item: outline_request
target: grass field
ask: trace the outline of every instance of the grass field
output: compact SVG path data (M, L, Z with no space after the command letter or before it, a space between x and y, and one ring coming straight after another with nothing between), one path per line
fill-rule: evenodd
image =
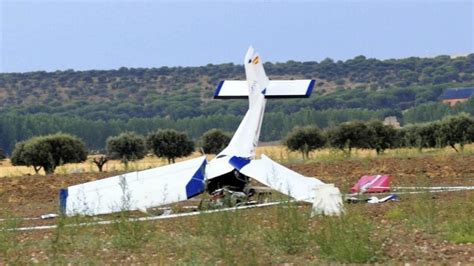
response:
M130 222L126 217L144 214L125 213L104 217L77 217L43 221L15 219L19 217L36 217L41 214L58 211L57 190L62 187L117 174L114 170L123 170L122 165L116 162L109 165L109 173L69 173L69 169L83 167L84 171L96 170L87 163L62 167L52 176L24 175L19 172L10 173L0 179L0 220L0 228L11 229L22 226L56 224L58 228L51 230L24 232L0 230L0 264L28 264L33 263L70 264L158 264L229 265L294 264L299 265L322 264L362 263L470 264L474 264L474 191L432 194L400 195L400 201L381 204L345 204L346 214L340 217L309 217L310 205L286 204L272 207L212 214L151 222ZM268 146L259 148L259 152L281 161L294 170L309 176L317 176L325 182L335 183L344 193L361 175L383 173L392 175L394 185L469 185L474 186L474 157L472 144L463 153L457 154L449 149L439 150L428 150L420 153L416 150L392 150L381 156L377 156L371 151L357 151L349 157L340 152L325 150L313 153L310 160L303 162L300 154L287 152L280 147ZM130 166L138 170L166 163L158 159L148 158ZM85 221L94 223L104 219L113 219L113 225L98 225L83 227L71 227L67 225ZM180 207L174 206L174 211L180 211ZM184 202L193 205L197 202Z

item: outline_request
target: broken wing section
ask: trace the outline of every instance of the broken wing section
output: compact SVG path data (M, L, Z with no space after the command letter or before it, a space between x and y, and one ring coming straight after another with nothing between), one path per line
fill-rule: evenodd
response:
M85 183L61 189L60 194L60 208L62 213L68 216L75 215L94 215L111 213L126 210L145 210L152 207L173 203L191 198L205 191L205 176L206 158L203 156L198 158L170 165L155 168L147 170L134 172Z
M248 164L239 170L243 174L252 178L269 187L294 198L299 201L303 201L312 202L311 198L314 198L314 194L312 190L319 185L325 185L319 179L306 177L273 161L263 154L260 160L253 160Z
M267 186L291 197L299 201L305 201L313 204L313 213L331 215L338 215L343 212L342 199L339 189L330 184L326 184L315 178L307 177L291 170L273 161L263 154L260 160L253 160L239 170L243 174L252 178Z

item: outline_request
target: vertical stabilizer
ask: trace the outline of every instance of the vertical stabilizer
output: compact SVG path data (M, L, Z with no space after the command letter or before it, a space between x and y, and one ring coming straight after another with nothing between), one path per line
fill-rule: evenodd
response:
M226 155L247 158L254 158L255 156L256 147L258 143L266 101L265 94L266 87L268 86L269 80L265 73L260 56L254 51L253 47L250 47L245 55L244 62L248 88L249 92L249 108L242 121L229 144L219 155Z
M265 93L265 89L267 88L269 81L268 77L266 75L263 65L263 63L258 53L255 52L254 47L250 46L245 56L244 63L249 92L249 100L250 108L252 108L253 103L257 101L256 99L264 97Z

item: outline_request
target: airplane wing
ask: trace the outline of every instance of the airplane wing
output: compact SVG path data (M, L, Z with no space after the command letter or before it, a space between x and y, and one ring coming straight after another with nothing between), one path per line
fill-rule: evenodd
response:
M145 210L148 208L169 204L188 199L205 191L205 178L206 156L201 157L178 163L142 171L133 172L73 186L60 190L60 206L61 212L68 216L75 215L94 215L111 213L126 210Z
M313 204L313 213L321 213L329 215L338 215L343 212L342 205L342 198L339 189L335 188L334 185L324 183L318 179L304 176L285 167L273 161L263 154L260 160L252 160L243 166L239 171L243 174L254 179L267 186L291 197L299 201L309 202Z
M282 193L290 196L298 200L312 202L311 198L314 198L314 194L311 188L313 188L319 185L323 185L324 183L315 178L306 177L273 161L263 154L260 159L251 161L240 169L239 172L256 180L265 185Z

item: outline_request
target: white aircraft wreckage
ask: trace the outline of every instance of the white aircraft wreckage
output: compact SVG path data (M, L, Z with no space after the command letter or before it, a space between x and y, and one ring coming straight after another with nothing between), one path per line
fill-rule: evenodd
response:
M142 171L138 171L72 186L60 190L60 210L66 216L81 215L95 215L112 213L127 210L137 210L146 211L147 209L187 200L207 191L211 194L226 189L249 196L251 192L249 181L253 179L296 200L313 203L313 214L338 215L343 212L342 199L339 189L332 184L326 184L316 178L304 176L281 165L262 154L260 159L256 159L256 147L258 143L267 98L283 98L310 97L315 80L269 80L265 73L262 60L251 46L247 52L244 60L246 81L221 81L215 93L215 98L249 98L249 108L228 146L209 162L204 156L174 164Z

